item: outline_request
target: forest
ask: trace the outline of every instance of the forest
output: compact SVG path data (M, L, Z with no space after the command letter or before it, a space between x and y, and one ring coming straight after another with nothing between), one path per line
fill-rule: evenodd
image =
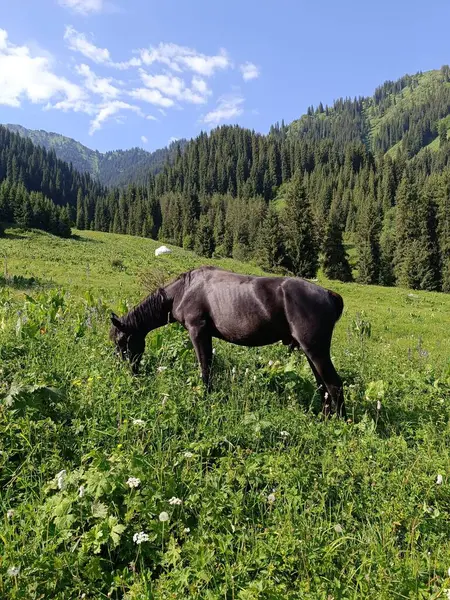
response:
M371 99L339 99L331 106L310 107L305 116L289 125L275 124L266 136L237 126L222 126L174 148L174 154L159 173L138 174L141 182L119 187L104 187L86 172L82 174L47 150L8 130L0 127L0 221L45 229L59 235L68 235L68 227L149 237L190 249L205 257L228 257L253 262L267 270L314 278L320 266L329 278L350 281L353 277L343 239L352 241L357 251L356 277L360 283L407 286L416 289L450 291L450 142L448 135L450 108L450 69L446 66L440 70L408 77L381 85Z

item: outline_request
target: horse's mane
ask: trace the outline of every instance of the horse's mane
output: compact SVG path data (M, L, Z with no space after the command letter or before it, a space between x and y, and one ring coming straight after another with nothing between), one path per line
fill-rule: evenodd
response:
M125 325L132 329L137 330L142 329L147 325L161 318L161 315L167 302L167 296L164 288L158 288L155 292L146 297L141 303L136 306L126 315L122 319Z

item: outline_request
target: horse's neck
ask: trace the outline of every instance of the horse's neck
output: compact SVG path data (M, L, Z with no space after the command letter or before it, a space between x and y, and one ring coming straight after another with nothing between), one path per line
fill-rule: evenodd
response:
M156 292L148 297L129 312L125 317L125 321L129 328L137 332L146 334L155 329L167 323L168 319L168 310L166 304L166 297L160 292Z

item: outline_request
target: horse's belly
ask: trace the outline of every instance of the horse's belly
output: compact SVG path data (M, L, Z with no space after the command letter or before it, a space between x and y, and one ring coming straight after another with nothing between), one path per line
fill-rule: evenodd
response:
M219 323L214 325L213 336L231 343L244 346L260 346L269 345L278 342L286 336L285 328L281 326L277 327L273 324L261 325L257 327L246 327L243 319L237 319L233 325L226 324L226 326Z

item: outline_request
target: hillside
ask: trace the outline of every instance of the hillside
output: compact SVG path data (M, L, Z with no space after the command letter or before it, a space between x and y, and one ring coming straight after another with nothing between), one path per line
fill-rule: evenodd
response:
M322 420L312 372L303 356L278 344L262 348L244 348L214 340L213 385L207 394L201 382L194 351L185 330L174 323L149 334L140 376L133 377L127 365L116 358L108 338L111 309L121 314L146 293L142 273L170 276L207 261L175 246L172 254L154 258L157 241L95 232L76 232L77 237L61 240L47 234L9 229L0 249L8 276L0 282L0 509L4 516L0 541L0 598L102 598L204 598L274 599L361 598L372 600L399 598L442 598L450 586L448 520L450 497L450 384L448 364L450 295L330 282L319 275L319 281L344 295L345 310L333 337L332 357L344 380L350 421ZM244 273L255 270L249 265L228 260L217 263Z
M54 150L59 159L73 165L74 169L82 173L88 173L102 185L113 186L122 186L131 183L144 182L149 174L156 174L161 170L166 162L172 160L178 146L182 147L186 144L185 140L174 141L169 147L150 152L137 147L127 150L119 150L102 153L93 150L70 138L57 133L49 132L42 130L31 130L17 124L6 124L5 127L31 140L35 145L39 145L48 150Z
M310 107L308 114L293 122L288 128L288 135L309 139L330 139L341 144L352 142L364 142L373 153L381 152L385 153L394 148L403 149L408 158L415 156L421 149L440 139L447 139L450 126L448 119L450 115L450 70L447 65L440 69L414 75L406 75L395 82L389 81L378 87L372 97L361 97L353 99L339 99L331 107L320 105L316 108ZM432 149L440 147L436 143Z

